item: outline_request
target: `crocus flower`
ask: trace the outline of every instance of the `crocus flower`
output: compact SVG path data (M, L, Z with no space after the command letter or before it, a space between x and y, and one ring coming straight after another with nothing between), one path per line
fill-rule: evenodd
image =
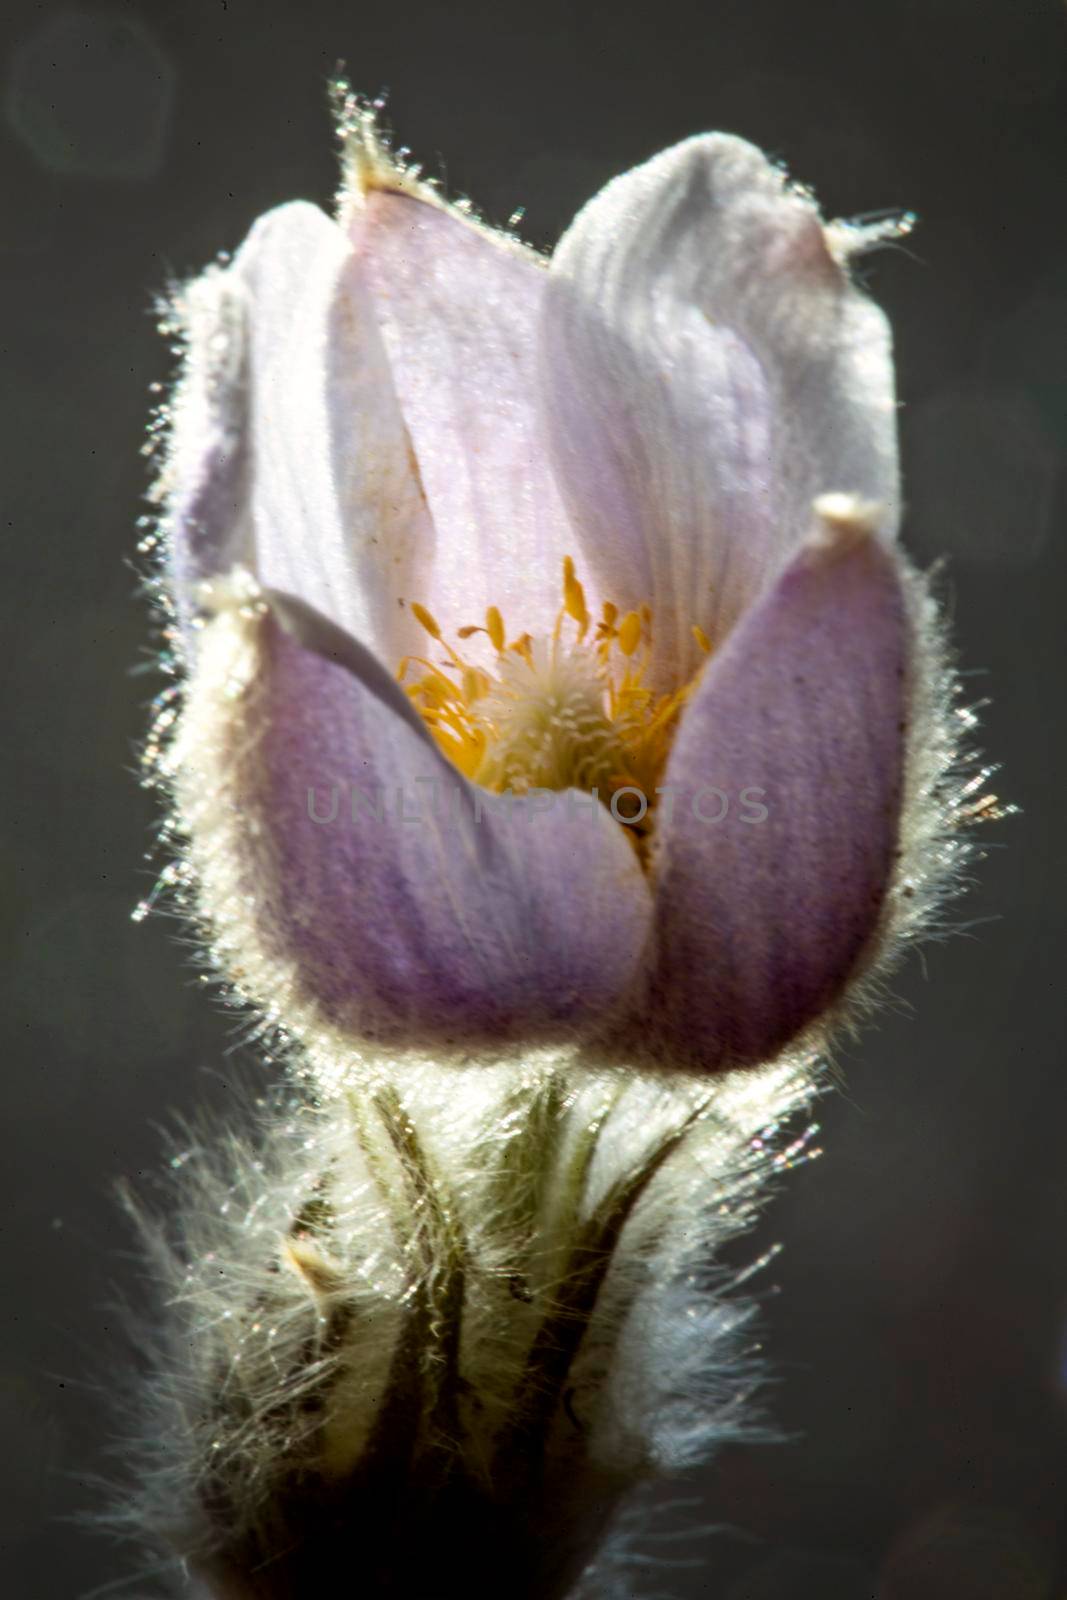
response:
M951 751L930 605L896 544L899 501L891 346L884 316L849 277L849 258L886 231L822 222L813 199L748 143L719 133L690 139L612 182L582 210L549 260L482 226L388 159L365 116L350 114L348 180L338 220L298 202L263 216L229 266L216 267L178 296L187 347L163 479L171 591L188 660L184 713L164 763L217 962L244 997L337 1069L370 1043L477 1058L511 1044L576 1043L597 1059L638 1059L704 1072L773 1059L792 1043L818 1041L929 898L946 859L943 805L932 797Z

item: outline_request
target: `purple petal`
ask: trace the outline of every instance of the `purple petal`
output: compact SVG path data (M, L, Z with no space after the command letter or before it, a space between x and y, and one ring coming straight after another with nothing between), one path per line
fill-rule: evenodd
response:
M245 295L238 271L213 268L176 295L173 309L184 333L185 353L182 374L168 406L169 443L156 493L163 504L173 591L182 617L187 621L196 608L195 589L200 582L249 562L251 550L248 357Z
M655 869L657 950L646 1024L670 1061L707 1068L767 1060L838 997L876 931L896 853L904 745L907 624L895 559L843 497L826 497L822 533L809 541L710 663L682 721L665 775L669 789Z
M438 536L431 574L411 597L428 605L447 633L464 624L480 624L489 605L499 606L510 634L550 632L561 602L561 566L564 555L580 556L549 463L536 396L538 325L547 274L539 257L443 209L394 192L371 191L351 230L366 283L372 295L392 376Z
M827 490L855 493L892 509L897 495L894 395L888 330L880 310L850 285L840 259L848 244L847 230L825 233L816 207L751 145L730 136L710 135L686 141L611 183L580 212L552 259L543 328L542 388L551 447L571 517L596 553L604 589L623 605L654 604L660 677L684 679L698 663L690 628L694 622L719 642L806 534L812 500Z
M353 1037L414 1046L492 1046L517 1037L532 1041L565 1037L594 1024L630 984L648 929L650 898L638 861L622 831L586 798L554 794L546 811L536 810L473 788L439 752L396 684L364 648L298 601L275 596L272 611L258 623L260 652L247 702L233 712L230 839L255 930L253 956L244 963L260 999L279 1003L286 1017L310 1016Z
M229 270L200 279L201 314L191 323L186 378L181 386L172 447L172 558L179 592L188 603L193 582L228 572L236 562L249 565L263 585L291 591L393 662L423 638L398 601L423 584L420 574L433 559L434 532L411 461L410 444L391 386L389 369L346 234L314 206L295 202L259 219ZM225 382L219 381L217 348L229 343Z

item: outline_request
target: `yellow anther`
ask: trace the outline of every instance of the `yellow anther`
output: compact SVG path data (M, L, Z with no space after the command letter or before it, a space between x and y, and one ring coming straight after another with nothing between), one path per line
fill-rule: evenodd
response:
M438 624L432 614L419 603L412 601L411 606L412 612L418 622L434 640L441 641L441 631Z
M428 674L414 687L428 708L437 710L454 698L454 686L446 680L434 674Z
M462 690L464 699L469 702L482 698L489 688L489 680L486 675L477 669L465 665L462 676Z
M632 656L641 640L642 628L642 619L637 612L631 611L624 618L618 628L618 641L620 650L628 657Z
M505 644L505 632L503 620L499 609L495 606L490 606L486 613L486 628L494 648L498 653L504 650Z
M579 625L581 635L585 634L589 621L583 587L576 576L573 558L566 556L563 563L564 609Z
M645 603L621 616L617 604L604 599L594 627L572 558L563 559L563 596L552 633L536 637L525 631L508 643L502 612L494 605L485 609L484 624L459 627L457 643L483 634L496 655L479 654L469 661L443 634L428 608L411 601L411 614L448 657L439 663L413 654L400 662L399 677L442 751L467 778L492 790L526 791L527 786L590 789L606 804L620 788L634 788L651 798L666 763L680 714L698 678L662 691L644 681L651 669L652 609ZM651 824L635 819L628 833L640 851ZM712 652L708 635L695 623L690 632L704 657Z

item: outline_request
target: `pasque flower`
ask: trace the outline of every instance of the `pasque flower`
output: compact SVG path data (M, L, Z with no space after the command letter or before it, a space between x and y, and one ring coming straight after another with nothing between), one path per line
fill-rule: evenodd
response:
M180 851L164 875L206 932L214 965L297 1070L219 1161L194 1137L171 1164L184 1175L176 1226L147 1225L167 1304L133 1518L229 1600L318 1596L340 1569L378 1600L420 1600L437 1589L538 1600L634 1592L591 1558L619 1502L652 1474L685 1465L746 1426L753 1365L716 1251L750 1223L768 1176L805 1153L794 1119L811 1102L830 1029L868 998L903 934L930 920L984 775L959 771L955 712L932 597L899 550L895 406L887 323L849 276L852 257L900 228L822 223L813 199L743 140L716 134L688 140L606 186L547 260L442 199L381 145L369 110L344 102L346 176L337 219L298 203L262 217L237 255L178 291L167 314L185 360L163 423L161 599L180 685L162 698L146 759L173 804L165 835Z
M170 571L190 674L181 727L168 756L198 895L220 965L242 994L333 1063L369 1042L472 1056L509 1042L581 1041L591 1053L705 1071L772 1059L793 1040L818 1037L929 899L946 861L943 805L931 798L949 747L930 604L896 544L899 504L893 377L886 319L849 277L849 259L888 230L822 222L813 199L748 143L720 134L690 139L612 182L583 209L548 261L454 207L387 156L366 113L349 108L347 182L338 221L308 203L286 204L259 220L237 255L178 295L186 352L163 477Z

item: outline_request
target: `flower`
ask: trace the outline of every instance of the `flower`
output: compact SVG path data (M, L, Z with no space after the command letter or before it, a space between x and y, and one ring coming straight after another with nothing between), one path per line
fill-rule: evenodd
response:
M813 199L748 143L719 133L689 139L612 182L582 210L549 260L477 222L390 158L367 112L348 102L346 182L338 221L301 202L260 218L237 255L179 292L175 309L186 352L160 485L168 552L165 576L187 680L175 733L152 743L188 844L182 874L210 931L215 960L237 990L340 1080L367 1046L490 1058L508 1045L577 1044L594 1060L638 1060L703 1072L750 1065L823 1041L905 932L925 918L960 850L952 830L960 796L943 788L957 743L932 602L896 543L899 500L891 346L884 316L848 276L851 257L895 230L822 222Z
M752 1219L773 1174L807 1155L795 1125L820 1087L819 1059L834 1026L871 996L902 936L926 925L967 849L957 825L996 809L957 753L971 716L956 710L933 596L899 550L894 386L885 318L848 276L853 256L904 226L824 225L812 199L745 142L719 133L689 140L614 181L582 211L549 261L450 204L384 148L369 110L343 101L346 176L337 221L303 203L270 212L235 256L176 292L166 318L185 360L172 402L161 410L162 602L179 686L161 698L145 761L173 804L163 837L180 851L161 879L202 922L216 968L286 1046L295 1072L215 1160L196 1137L172 1162L182 1184L163 1225L144 1222L169 1314L152 1322L151 1420L135 1450L142 1485L123 1516L224 1600L317 1593L337 1569L398 1600L450 1588L552 1600L633 1592L605 1531L636 1488L751 1428L750 1307L715 1257Z

